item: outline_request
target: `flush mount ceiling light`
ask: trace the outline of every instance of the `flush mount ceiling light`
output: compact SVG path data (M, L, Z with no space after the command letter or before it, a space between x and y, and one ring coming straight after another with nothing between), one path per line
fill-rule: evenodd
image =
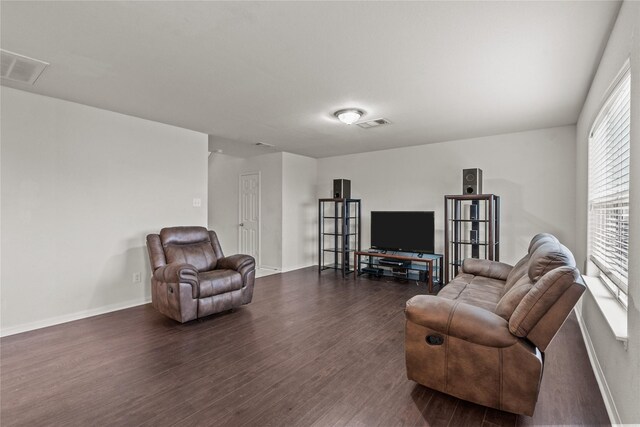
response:
M348 125L350 125L356 122L365 114L364 111L357 109L342 109L334 113L334 116L338 118L342 122Z

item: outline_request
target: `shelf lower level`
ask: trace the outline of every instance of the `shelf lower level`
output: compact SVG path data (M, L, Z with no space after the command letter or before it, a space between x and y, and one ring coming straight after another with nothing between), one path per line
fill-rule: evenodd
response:
M406 275L392 272L388 270L384 270L383 273L378 274L371 272L363 271L359 274L380 278L385 277L397 279L405 280L427 284L428 280L423 276L418 273L414 273L410 272ZM441 281L437 278L433 278L433 285L439 285Z
M369 265L367 266L383 268L385 267L388 268L401 268L418 271L425 272L429 271L429 268L427 264L420 264L414 263L407 265L399 265L397 266L382 264L376 261L368 261L361 259L359 264Z

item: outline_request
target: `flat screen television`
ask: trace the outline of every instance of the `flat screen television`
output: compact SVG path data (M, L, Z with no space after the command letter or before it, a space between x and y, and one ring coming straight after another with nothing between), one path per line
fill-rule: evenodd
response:
M376 249L385 250L391 250L411 252L434 253L434 211L371 211L371 246Z

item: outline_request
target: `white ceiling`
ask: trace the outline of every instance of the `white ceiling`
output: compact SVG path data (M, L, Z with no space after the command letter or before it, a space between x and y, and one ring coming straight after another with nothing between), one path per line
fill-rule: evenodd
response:
M10 86L211 134L226 154L247 154L272 150L252 147L258 140L276 145L276 149L316 157L321 157L549 127L575 123L621 3L614 2L204 2L1 2L1 48L51 63L34 87L3 82ZM385 117L393 124L372 130L343 125L331 116L335 110L355 106L367 111L366 119Z

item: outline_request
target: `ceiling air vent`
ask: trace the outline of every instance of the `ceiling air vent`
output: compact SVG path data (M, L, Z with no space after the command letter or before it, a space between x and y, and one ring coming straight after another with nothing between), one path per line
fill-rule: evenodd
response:
M0 61L1 75L2 79L33 85L44 70L49 64L45 62L27 57L4 50L0 49Z
M362 128L367 129L376 127L389 124L391 123L390 121L384 118L381 118L377 119L371 120L364 122L356 123L356 125Z

